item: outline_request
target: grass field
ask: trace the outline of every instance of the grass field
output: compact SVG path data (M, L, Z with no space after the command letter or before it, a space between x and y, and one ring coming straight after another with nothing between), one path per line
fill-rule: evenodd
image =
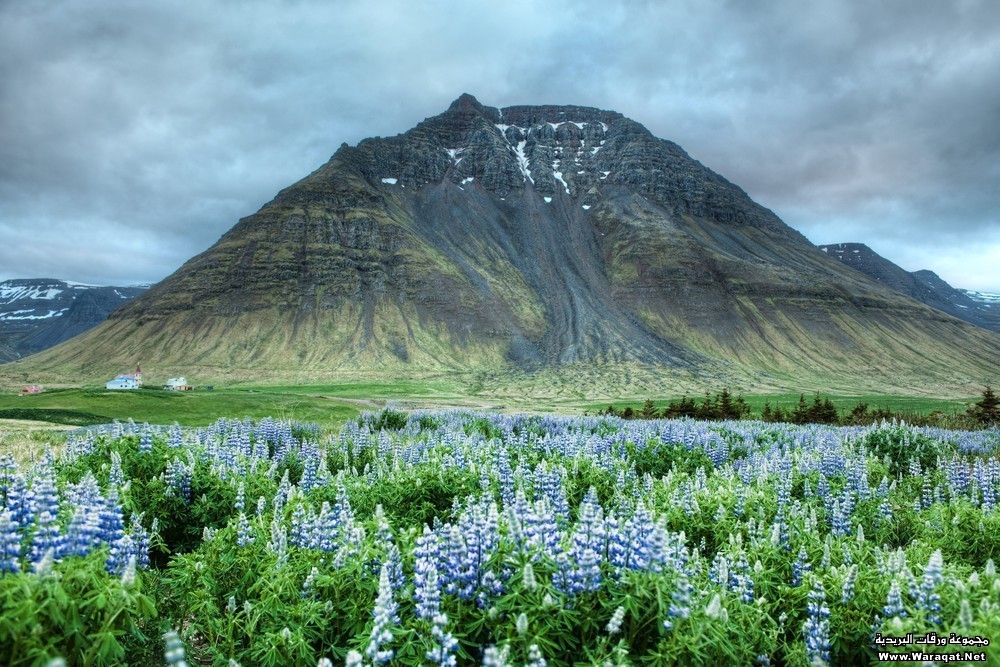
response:
M848 411L859 403L867 403L871 410L884 407L895 413L905 413L928 414L932 412L939 411L949 415L963 412L980 398L971 396L966 400L944 399L920 397L877 395L835 396L831 395L830 399L840 412ZM798 404L800 393L789 393L787 394L774 394L744 395L744 399L757 416L768 400L774 408L792 409ZM590 413L608 408L609 402L592 401L579 406ZM611 401L617 410L629 406L640 410L644 401ZM651 397L659 410L666 407L669 402L681 398L679 395L670 397ZM705 395L689 394L689 397L700 403ZM812 404L814 394L805 394L806 403ZM821 399L828 396L821 393Z
M186 426L208 425L221 417L239 418L249 416L257 419L269 416L313 422L325 427L338 426L365 407L345 400L335 400L310 392L294 392L271 389L217 389L213 391L178 392L150 389L131 391L112 391L94 388L51 389L41 394L28 396L0 395L0 418L30 419L76 425L108 422L114 419L163 424L177 423Z
M18 419L81 426L131 418L137 422L199 426L210 424L219 418L272 417L313 422L327 428L337 427L363 410L380 408L388 404L397 404L402 407L499 409L509 411L573 414L594 413L609 406L641 408L643 400L599 401L518 398L500 401L476 397L461 383L447 380L407 381L396 382L361 382L320 385L249 386L218 388L212 391L174 392L152 389L133 391L109 391L102 388L50 389L39 395L17 396L13 392L0 395L0 419ZM874 395L830 396L841 413L861 402L867 403L871 409L886 407L897 413L928 414L936 410L949 415L962 412L978 398L971 395L966 401L920 397ZM799 393L746 395L745 399L757 416L767 400L774 407L792 408L798 403ZM678 396L652 396L654 403L661 409ZM701 401L702 395L690 394L696 400Z

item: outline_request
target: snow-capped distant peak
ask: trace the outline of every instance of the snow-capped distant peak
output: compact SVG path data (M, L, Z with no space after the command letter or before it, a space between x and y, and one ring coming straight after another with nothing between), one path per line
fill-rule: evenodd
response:
M978 302L993 305L1000 305L1000 294L987 292L983 292L972 290L964 290L963 288L962 292L972 300Z

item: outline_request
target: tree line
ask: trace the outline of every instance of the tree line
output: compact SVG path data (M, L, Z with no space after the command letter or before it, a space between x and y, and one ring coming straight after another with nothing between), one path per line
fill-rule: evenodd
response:
M839 411L829 397L821 397L817 391L810 401L801 393L797 404L791 407L773 406L766 400L759 415L755 415L743 396L724 389L714 394L706 392L703 398L696 400L685 395L669 402L663 409L657 407L652 399L647 399L640 410L629 406L620 409L610 405L596 414L629 419L691 418L702 420L725 420L758 419L762 421L801 424L864 425L891 419L902 420L915 425L933 425L966 428L1000 424L1000 401L990 385L986 385L980 400L963 413L946 414L934 411L928 415L902 411L894 411L884 406L872 407L867 403L860 401L849 410Z

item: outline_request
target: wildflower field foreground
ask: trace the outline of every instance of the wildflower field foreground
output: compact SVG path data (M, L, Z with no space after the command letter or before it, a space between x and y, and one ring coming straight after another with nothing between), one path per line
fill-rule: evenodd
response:
M655 665L678 664L752 665L866 664L878 662L879 652L940 654L1000 664L1000 581L994 564L1000 544L1000 431L961 432L886 423L865 427L795 426L757 422L623 421L614 417L540 417L461 412L382 412L363 414L332 435L298 422L221 420L209 428L183 429L117 424L69 439L64 453L26 464L0 457L0 665L47 665L57 657L72 665L163 664L264 665Z

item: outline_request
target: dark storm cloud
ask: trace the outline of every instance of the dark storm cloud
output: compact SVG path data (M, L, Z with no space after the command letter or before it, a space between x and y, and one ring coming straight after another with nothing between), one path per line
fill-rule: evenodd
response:
M932 268L955 285L1000 291L1000 121L1000 5L990 2L664 2L577 2L568 7L536 2L274 2L160 3L93 0L88 2L0 3L0 240L0 276L57 276L91 282L155 281L168 274L286 186L320 166L340 143L402 132L426 116L441 112L460 92L471 92L487 105L569 103L614 108L644 124L737 184L815 242L862 241L908 269Z

